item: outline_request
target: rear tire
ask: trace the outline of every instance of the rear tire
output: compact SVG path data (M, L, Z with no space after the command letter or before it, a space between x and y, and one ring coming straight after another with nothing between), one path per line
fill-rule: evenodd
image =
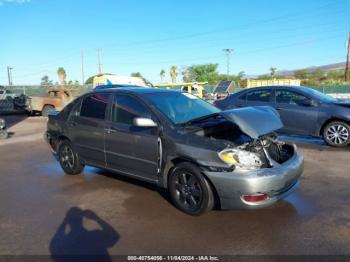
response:
M55 109L55 107L51 105L45 105L42 110L42 116L47 117L49 113L54 111Z
M200 169L196 166L190 163L184 162L176 165L174 169L171 173L168 179L168 189L173 202L175 206L184 212L190 215L197 216L201 215L213 209L215 202L213 191L209 183L206 179L202 174Z
M60 143L58 153L59 160L61 167L67 175L75 175L79 174L83 171L84 167L79 158L73 147L71 142L67 140L65 140Z
M331 146L338 147L343 147L347 146L350 142L350 127L347 123L340 121L333 121L328 124L327 124L323 130L323 137L326 143Z
M0 132L0 139L7 139L8 138L8 134L7 130L3 130L1 131Z

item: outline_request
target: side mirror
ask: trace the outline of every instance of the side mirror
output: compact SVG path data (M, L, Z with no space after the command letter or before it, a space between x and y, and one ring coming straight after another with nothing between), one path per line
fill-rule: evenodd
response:
M143 127L155 127L157 126L157 122L156 124L152 119L148 118L144 118L136 117L138 118L134 118L133 121L134 126Z

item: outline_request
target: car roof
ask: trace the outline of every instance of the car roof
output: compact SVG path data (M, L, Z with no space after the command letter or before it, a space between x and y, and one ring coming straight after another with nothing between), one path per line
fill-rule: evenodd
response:
M110 86L106 86L106 88L102 88L95 90L93 90L93 93L113 93L120 92L127 93L142 94L155 93L153 94L160 93L169 93L180 92L177 90L170 90L159 88L145 87L126 85L108 85Z
M232 94L233 95L239 95L244 93L247 92L256 90L260 90L269 88L293 90L306 91L310 87L301 86L283 85L273 85L269 86L264 86L248 88L244 88L244 89Z

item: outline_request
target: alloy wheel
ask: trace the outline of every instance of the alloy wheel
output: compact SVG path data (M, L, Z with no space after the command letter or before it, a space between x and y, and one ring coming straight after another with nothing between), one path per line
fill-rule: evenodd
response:
M339 123L338 123L328 127L326 134L327 139L331 142L336 145L341 145L347 142L349 138L349 130L343 125Z
M74 154L71 148L67 145L65 145L61 152L61 161L63 165L67 168L68 168L72 169L74 166Z
M202 190L200 184L198 180L194 175L189 173L182 172L178 174L177 175L177 176L175 184L175 188L176 196L178 200L179 203L187 209L195 210L196 209L200 207L203 197Z

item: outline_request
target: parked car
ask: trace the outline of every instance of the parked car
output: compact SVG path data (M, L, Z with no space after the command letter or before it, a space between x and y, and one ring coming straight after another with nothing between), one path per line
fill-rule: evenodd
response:
M233 94L222 100L217 100L214 105L224 110L241 107L254 106L270 106L275 108L279 113L284 125L278 132L290 134L307 135L322 137L328 145L339 147L347 146L350 142L350 101L341 101L308 87L292 86L265 86L267 87L251 88Z
M14 100L17 96L17 95L9 90L1 88L0 91L0 101L3 100L13 101L13 98Z
M0 139L4 139L8 138L8 134L5 120L1 118L0 119Z
M303 170L303 158L294 145L277 140L273 132L283 126L276 111L268 107L222 111L194 95L177 91L160 89L130 87L125 89L121 88L100 90L82 95L59 112L54 112L49 115L46 137L54 152L58 153L59 163L66 174L74 175L81 173L85 165L92 165L156 184L168 190L175 205L181 210L192 215L200 215L212 209L216 203L221 209L246 208L250 209L268 206L283 198L295 190Z
M63 109L67 104L71 102L74 98L73 94L68 90L60 88L54 88L48 90L46 94L42 95L32 96L28 97L26 103L26 109L29 114L34 114L39 113L43 116L48 116L49 113L53 111L59 111Z

